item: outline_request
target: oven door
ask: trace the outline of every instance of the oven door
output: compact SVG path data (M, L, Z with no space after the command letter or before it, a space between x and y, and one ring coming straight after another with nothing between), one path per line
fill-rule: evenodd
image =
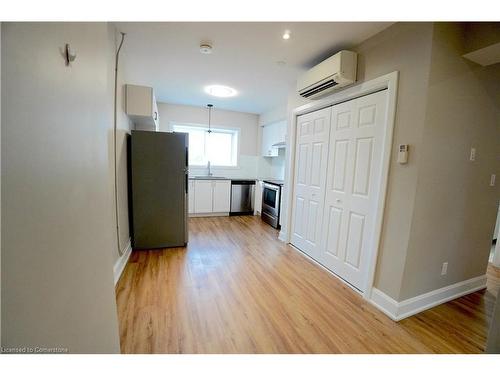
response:
M278 217L279 213L280 195L280 187L273 185L264 183L263 187L262 204L262 212L270 215L274 217Z

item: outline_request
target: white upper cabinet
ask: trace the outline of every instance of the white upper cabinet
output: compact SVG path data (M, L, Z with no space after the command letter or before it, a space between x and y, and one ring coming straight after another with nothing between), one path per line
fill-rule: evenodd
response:
M126 86L126 101L125 99L126 114L131 118L135 125L136 130L148 130L159 131L159 117L156 99L154 93L153 88L145 86L132 85L128 84Z
M274 157L278 156L278 152L279 148L285 147L286 135L287 129L287 125L286 120L282 121L263 126L262 137L262 147L261 152L262 156L269 157Z

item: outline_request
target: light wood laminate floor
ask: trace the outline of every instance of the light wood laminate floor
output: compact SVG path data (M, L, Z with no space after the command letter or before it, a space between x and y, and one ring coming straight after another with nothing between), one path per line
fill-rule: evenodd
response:
M190 218L190 242L187 248L175 248L162 250L134 251L116 288L120 329L121 349L123 353L481 353L484 349L487 331L500 281L500 271L492 266L488 269L488 290L474 293L431 309L397 323L388 318L342 282L291 247L279 241L276 230L260 221L259 217L243 216L235 217Z

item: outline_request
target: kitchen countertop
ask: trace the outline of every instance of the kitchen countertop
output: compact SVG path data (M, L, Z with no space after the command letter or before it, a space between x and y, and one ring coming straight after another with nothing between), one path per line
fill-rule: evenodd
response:
M263 177L251 178L236 177L236 178L221 176L188 176L189 180L219 180L240 181L266 181L264 180L271 181L277 181L277 179L275 178L267 178Z
M219 176L191 176L190 175L189 180L221 180L240 181L257 181L257 179L255 178L239 178L241 177L235 178Z
M188 176L189 180L231 180L231 178L218 176Z

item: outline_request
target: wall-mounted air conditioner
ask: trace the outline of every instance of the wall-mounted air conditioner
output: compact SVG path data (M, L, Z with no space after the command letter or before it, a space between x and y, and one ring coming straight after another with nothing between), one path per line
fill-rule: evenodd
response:
M357 58L357 53L350 51L342 50L309 70L297 80L297 89L299 94L303 97L310 99L316 99L326 95L337 89L356 82Z

